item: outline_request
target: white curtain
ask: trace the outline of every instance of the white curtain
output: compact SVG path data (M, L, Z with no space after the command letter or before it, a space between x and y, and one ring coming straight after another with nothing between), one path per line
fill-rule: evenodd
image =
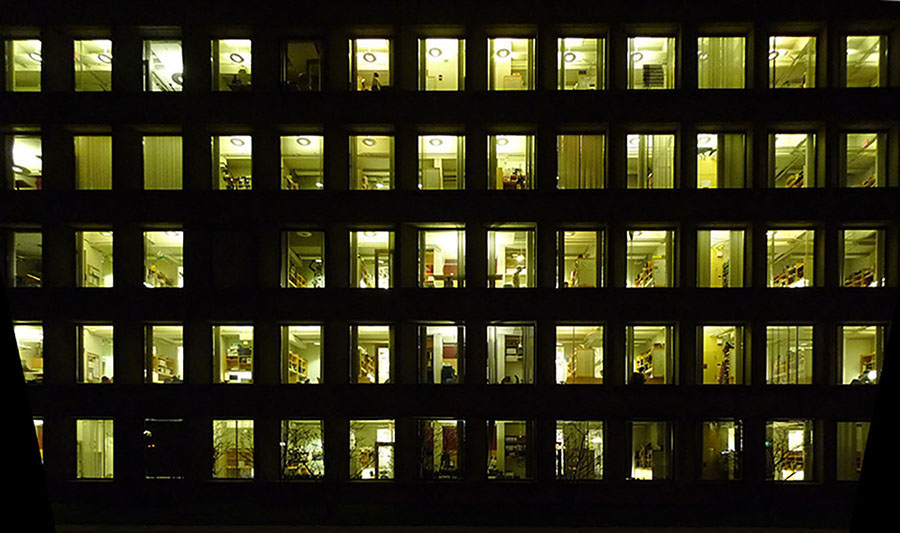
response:
M178 136L147 136L143 138L144 146L144 185L146 189L180 190L182 186L182 138Z
M600 135L564 135L558 137L558 175L559 179L558 188L563 189L587 189L600 188L604 186L605 163L604 136Z
M112 141L110 136L77 136L74 138L76 165L76 181L78 189L112 189Z
M652 186L648 179L647 188L657 189L674 187L674 167L675 135L652 135L652 145L650 148L650 153L652 173Z

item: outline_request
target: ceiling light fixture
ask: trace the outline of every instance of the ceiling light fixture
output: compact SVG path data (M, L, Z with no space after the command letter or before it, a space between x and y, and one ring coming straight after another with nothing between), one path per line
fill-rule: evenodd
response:
M699 144L706 144L710 142L711 142L711 138L708 136L700 136L698 139Z
M323 183L319 182L316 182L315 185L318 188L323 188Z
M302 146L307 146L311 144L311 143L310 139L303 137L298 137L296 140L297 143Z
M233 137L230 139L230 143L235 146L244 146L246 142L242 139L237 137Z
M375 188L380 189L382 189L384 187L382 183L378 182L376 183L375 184Z
M573 62L576 58L576 54L572 52L567 52L564 56L564 61L567 62Z
M439 57L442 55L442 51L440 48L434 47L428 50L428 54L432 57Z
M376 140L370 137L365 137L361 142L365 145L371 147L375 145L376 144Z
M439 146L443 144L443 141L439 138L433 138L429 140L429 144L433 146Z
M634 52L632 52L631 57L632 61L637 62L641 61L644 57L642 52L638 51Z
M503 58L508 57L511 53L509 49L505 48L504 48L497 50L496 54L498 57Z
M12 166L11 164L11 168L15 173L22 174L28 174L29 170L26 168L19 165L13 164Z
M376 61L376 57L374 53L370 52L367 52L363 54L363 60L369 63L373 63Z
M636 145L639 144L640 138L639 140L640 135L632 135L634 136L629 136L630 138L627 142L632 145Z
M704 51L698 51L698 59L700 60L704 60L708 59L708 53Z
M42 57L40 53L36 52L29 52L27 55L29 58L39 63L42 62Z
M565 232L565 236L570 237L575 235L575 232L570 231L566 231L568 232Z
M231 61L235 63L240 64L244 62L244 58L239 54L235 52L230 54L229 57Z
M99 61L104 62L102 63L110 64L112 61L112 57L110 54L106 53L101 53L97 55Z
M780 53L778 50L777 50L772 49L768 54L769 60L774 60L779 57Z
M367 231L363 232L363 235L367 237L374 237L376 236L376 232L372 231Z
M496 142L498 146L504 146L508 144L509 143L509 139L505 137L498 137Z
M179 85L183 85L184 78L183 77L183 73L179 72L175 72L177 73L172 74L171 78L173 82Z

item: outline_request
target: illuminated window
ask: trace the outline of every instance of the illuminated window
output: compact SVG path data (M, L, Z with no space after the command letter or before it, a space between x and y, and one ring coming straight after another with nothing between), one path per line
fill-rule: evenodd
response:
M463 382L465 362L465 328L462 324L440 325L419 325L419 383L436 384L457 384Z
M76 419L76 479L112 479L114 472L114 444L113 419Z
M80 231L75 233L77 262L76 267L78 287L113 287L113 231Z
M644 288L653 287L673 287L674 247L674 230L628 230L627 235L627 257L626 287Z
M746 142L744 133L699 133L697 137L697 188L745 188L745 170L747 163Z
M741 89L745 87L745 37L698 37L698 88L703 89Z
M282 420L281 427L281 462L282 478L291 480L298 479L321 479L324 475L323 424L321 420Z
M843 133L843 139L845 146L845 158L843 168L842 185L846 187L882 187L886 185L886 176L887 176L885 147L887 144L886 133Z
M701 480L741 480L742 474L743 431L741 420L721 420L703 421L701 427L702 437Z
M464 420L440 419L420 419L418 423L418 479L428 480L462 479L463 475L462 464L464 437Z
M155 383L176 384L184 382L185 369L184 360L184 342L183 327L179 325L149 325L146 330L147 340L147 366L146 379L147 383Z
M815 230L809 229L781 229L767 231L767 264L768 268L767 279L767 286L785 288L809 287L815 284L814 274L815 270L814 258L815 250Z
M556 327L556 341L555 372L557 384L603 384L604 357L604 329L602 325L566 325Z
M143 150L144 190L180 190L183 186L182 144L182 136L169 136L144 136L142 140Z
M864 457L865 448L870 428L870 422L837 422L837 480L842 481L855 481L859 479Z
M11 287L42 287L42 233L29 231L23 232L16 231L9 233L12 250L7 261L8 279Z
M110 91L112 87L111 75L112 71L112 40L74 40L74 69L75 91Z
M391 39L350 39L350 91L379 91L389 88L393 83L391 64L392 46Z
M6 137L7 143L11 143L12 160L10 167L13 180L12 186L16 190L38 190L42 188L42 141L40 135L15 135Z
M213 467L212 472L212 479L252 479L254 475L254 420L222 419L214 419L212 423L213 435L212 460Z
M323 153L324 137L320 135L301 135L297 136L281 136L281 164L282 190L321 190L324 186L324 160Z
M814 481L813 462L813 422L809 420L771 420L766 422L766 479L776 481Z
M663 480L672 478L672 432L671 423L663 421L634 421L630 423L631 429L631 449L632 459L631 472L627 479L636 480Z
M282 382L290 384L318 384L322 382L322 356L323 352L322 343L322 326L316 325L291 325L282 327Z
M213 179L213 190L252 190L252 138L248 135L233 135L231 136L212 136L212 153L214 181Z
M369 288L388 289L393 286L393 263L394 231L352 231L350 234L351 288Z
M211 41L212 77L214 91L249 92L252 88L252 72L251 68L252 58L251 50L253 46L250 39L220 39Z
M670 325L640 325L640 326L626 326L626 344L628 351L628 362L626 366L627 377L626 382L632 385L657 384L674 384L676 372L673 348L674 342L674 327Z
M557 184L557 189L597 189L606 187L606 170L607 160L605 135L558 135L557 140L557 153L558 157Z
M283 246L282 287L295 288L321 288L325 286L324 256L324 232L300 230L296 231L283 232Z
M420 229L418 233L419 237L419 286L426 288L465 288L465 231L456 229Z
M787 325L785 326L767 326L766 330L767 354L767 383L779 385L784 384L812 384L813 346L813 326Z
M388 190L393 188L394 170L394 136L366 135L350 136L350 174L352 190Z
M41 324L25 324L17 323L13 327L19 355L26 383L43 383L44 364L43 351L43 329Z
M283 60L282 83L286 90L305 92L322 90L322 43L317 41L290 41L283 44Z
M6 63L7 67L6 90L20 92L37 92L41 91L42 45L40 40L33 39L31 40L6 40L5 45Z
M839 328L839 384L850 385L865 385L878 383L883 365L885 340L885 328L880 325L844 325Z
M386 325L352 325L350 329L351 360L350 368L351 374L350 383L381 384L392 382L393 336L392 326Z
M463 190L465 185L465 136L437 135L423 135L418 137L419 179L419 188L423 190Z
M112 138L108 136L74 136L75 169L76 189L112 189Z
M560 255L558 259L560 263L557 268L559 277L558 286L566 288L593 288L603 286L604 276L604 270L605 243L603 230L581 231L572 229L559 231L559 237Z
M533 90L535 86L535 62L534 39L528 38L489 38L488 43L488 57L489 61L488 90Z
M776 188L809 188L817 186L816 163L816 135L812 133L778 133L769 135L771 185Z
M769 88L810 88L815 87L816 69L816 37L810 36L770 36L769 41L769 50L768 54L769 66Z
M598 90L606 88L606 38L584 38L570 37L558 39L558 53L557 57L559 78L558 83L558 90Z
M744 230L699 230L697 236L698 264L697 262L698 287L732 288L743 286L744 258Z
M212 327L213 335L213 383L248 384L253 382L254 350L254 327L249 325L215 325Z
M489 175L488 185L489 189L505 190L534 189L534 135L493 135L489 137L488 156L488 171L494 175Z
M108 384L113 383L114 375L114 356L113 325L82 325L77 327L78 333L77 339L79 356L78 361L76 383Z
M556 479L576 481L589 480L603 480L603 421L565 421L559 420L556 424L556 455L555 459L556 471Z
M488 231L488 288L506 288L535 287L535 280L534 267L535 263L534 244L534 229L498 229Z
M187 468L189 446L183 420L145 419L143 432L145 479L183 479Z
M430 38L428 39L419 39L419 90L430 91L454 91L465 90L465 40L460 39Z
M529 384L534 382L534 326L504 323L487 326L487 384Z
M675 68L676 54L674 37L628 37L628 89L675 89Z
M674 189L675 173L675 135L669 134L635 134L627 136L627 189Z
M394 420L350 420L350 454L349 469L350 479L375 480L394 479L394 435L395 427Z
M885 287L884 266L884 230L878 229L847 229L841 230L842 238L842 268L841 273L843 287Z
M743 327L734 325L708 325L700 327L702 360L701 365L702 384L732 385L745 383L744 332Z
M184 286L184 259L183 246L184 236L182 231L144 231L144 237L145 273L144 286L150 288L179 288Z
M524 420L488 420L488 479L516 480L533 478L532 455L532 422Z
M182 51L182 44L180 40L144 40L143 45L144 77L144 91L153 92L181 92L183 88L184 76L184 71Z
M33 422L35 430L37 444L42 464L44 459L43 455L44 451L43 447L44 435L44 422L43 418L38 417L34 417Z
M885 36L846 36L846 87L877 87L885 85L887 58L887 40Z

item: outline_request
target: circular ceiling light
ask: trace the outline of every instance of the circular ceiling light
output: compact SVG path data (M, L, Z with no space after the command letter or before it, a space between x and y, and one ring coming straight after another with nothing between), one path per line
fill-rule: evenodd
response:
M361 142L365 145L370 147L375 145L376 144L376 140L372 138L368 137L365 137Z
M238 64L243 63L244 59L240 54L236 53L232 53L228 56L231 60L231 61Z
M12 166L11 164L11 168L15 173L22 174L28 174L29 170L26 168L19 165L13 164Z
M704 51L698 51L698 59L701 60L706 60L708 57L708 53Z
M508 57L511 53L509 49L505 48L501 48L503 49L499 49L496 53L497 56L503 58Z
M509 139L505 137L498 137L496 143L497 141L497 145L501 146L505 146L509 143Z
M27 55L29 58L37 62L42 62L42 57L40 53L36 52L29 52Z
M565 236L569 236L570 237L575 235L575 232L570 231L566 231L568 232L565 232Z
M572 52L568 52L563 56L565 62L573 62L576 58L576 54Z
M525 260L525 256L520 254L515 257L518 262L522 262Z
M244 146L246 142L242 139L237 137L233 137L230 139L230 143L235 146Z
M376 61L376 57L374 53L370 52L367 52L363 54L363 60L369 63L373 63Z
M443 144L443 142L440 138L436 138L436 137L429 140L429 144L433 146L439 146Z
M632 145L636 145L639 144L639 136L637 135L633 135L635 136L628 136L631 137L628 141L628 143Z
M102 63L110 64L112 61L112 57L110 54L106 53L101 53L97 55L99 61L104 62Z
M707 144L711 142L711 138L708 136L700 136L698 140L699 144L703 144L703 145Z
M637 51L636 52L632 52L631 57L632 61L637 62L641 61L644 57L642 53L643 52Z
M777 50L772 49L768 54L769 60L774 60L779 57L780 53L778 50Z
M315 185L318 188L323 188L323 183L319 182L316 182Z
M183 85L184 78L183 77L183 73L179 72L175 72L177 73L172 74L171 78L173 82L179 85Z
M367 231L363 232L363 235L367 237L374 237L376 236L376 232L372 231Z
M440 48L434 47L428 50L428 54L432 57L439 57L442 55L442 51Z
M308 238L312 236L312 233L308 231L298 231L297 234L299 237L304 238Z
M311 144L311 143L310 139L303 137L298 137L296 140L297 143L302 146L307 146Z
M380 189L381 189L385 186L382 183L378 182L375 183L375 188Z

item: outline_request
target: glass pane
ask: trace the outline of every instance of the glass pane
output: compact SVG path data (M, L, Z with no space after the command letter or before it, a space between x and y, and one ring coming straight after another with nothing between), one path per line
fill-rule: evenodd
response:
M883 362L885 339L885 327L876 325L854 325L840 327L840 344L841 358L838 364L841 372L839 384L859 385L876 384L880 376Z
M508 288L535 287L533 242L534 238L534 230L488 230L488 287L493 288Z
M185 474L189 450L185 428L182 420L162 420L146 419L144 423L143 438L145 479L182 479Z
M736 287L743 287L744 253L744 230L699 230L697 239L698 259L698 286L719 288Z
M14 327L14 334L16 339L18 351L26 383L43 383L43 329L41 324L16 324Z
M627 382L632 385L657 384L674 384L674 378L676 369L673 354L673 326L627 326L626 331L626 344L628 348L629 365L625 368L628 375Z
M488 180L488 188L502 190L530 189L534 188L533 179L534 153L534 135L498 135L489 137L489 172L493 172L494 176Z
M88 326L78 326L78 350L79 354L76 383L98 383L109 384L113 382L114 375L113 326L109 325L96 325Z
M164 190L181 190L183 185L182 146L182 136L143 136L144 189L149 190L155 189Z
M418 155L419 159L419 189L426 190L464 190L465 161L464 157L465 145L465 136L429 135L419 137Z
M490 38L488 42L489 66L489 75L488 86L489 90L534 90L534 39L526 38Z
M113 419L78 419L76 423L76 478L81 479L112 479L114 463Z
M182 50L182 44L180 40L152 40L143 42L144 78L144 90L152 92L181 92L184 80L184 72Z
M284 44L283 55L283 77L282 82L285 88L290 91L322 91L322 44L317 41L292 41Z
M37 443L42 464L44 459L43 455L44 431L44 420L36 416L33 420L36 436Z
M558 38L558 55L557 60L559 67L558 90L582 90L605 89L605 50L606 40L602 38L574 38Z
M112 40L104 40L74 40L74 69L75 91L111 91L112 53Z
M74 143L76 189L104 189L108 190L112 188L112 138L108 136L74 136Z
M388 190L393 188L394 166L394 136L380 136L366 135L364 136L350 136L350 166L351 190Z
M13 186L15 190L38 190L42 188L42 146L41 137L37 135L16 135L11 137L12 143L12 161L10 167L14 181Z
M567 480L603 480L603 421L556 421L556 478Z
M281 286L291 288L321 288L325 286L324 257L324 246L325 236L323 231L306 231L297 231L285 232L284 269L284 276Z
M771 152L774 158L772 181L774 188L808 188L816 186L816 135L809 133L802 133L798 134L770 134Z
M113 231L85 231L76 233L76 252L79 260L76 264L78 287L113 287Z
M555 371L557 384L603 384L604 352L604 330L602 325L580 325L578 326L556 326L556 344Z
M212 138L212 146L214 179L213 190L250 190L252 186L252 138L248 135L236 135L234 136L217 136Z
M464 89L465 64L465 41L460 39L419 39L420 74L419 90L432 91L455 91Z
M843 185L847 187L880 187L885 186L886 171L885 164L885 151L879 147L885 144L879 142L879 138L884 139L885 135L876 133L853 133L851 134L844 134L846 146L846 156L843 180Z
M664 134L640 134L638 135L627 135L627 188L632 189L669 189L674 188L675 165L675 136Z
M697 137L697 188L743 188L745 184L746 151L745 140L745 135L741 133L700 133Z
M42 283L42 232L12 232L12 250L15 260L7 262L14 270L7 274L12 287L41 287Z
M641 421L631 423L632 429L631 441L632 449L632 465L629 479L636 480L652 480L667 479L671 478L672 444L671 424L667 422Z
M322 327L317 325L307 326L294 325L283 327L282 372L282 382L290 384L318 384L322 382Z
M698 42L698 87L702 89L742 89L745 85L745 37L699 37Z
M859 479L864 457L865 449L870 427L870 422L837 422L837 480L842 481L855 481Z
M254 475L254 420L213 420L213 436L212 459L213 468L212 477L216 479L252 479Z
M151 231L144 233L145 273L144 286L149 288L174 287L184 287L184 256L183 247L184 235L182 231Z
M557 173L557 189L596 189L605 187L606 163L606 135L559 135L557 139L558 168Z
M702 336L702 384L713 384L728 385L744 383L744 370L743 327L730 325L728 326L702 326L701 330Z
M370 480L394 478L394 420L350 420L350 454L349 469L350 479L363 479Z
M324 176L323 135L301 135L299 136L281 136L281 162L282 190L321 190L324 186Z
M842 230L843 245L842 274L844 287L885 287L883 250L884 244L884 230L863 229L865 230Z
M390 231L355 231L350 233L351 257L351 288L372 288L387 289L392 287L393 259L393 248L394 234Z
M766 479L777 481L813 481L813 424L811 420L789 420L785 421L768 421L766 425L766 456L767 462Z
M432 326L420 326L419 331L419 346L421 357L419 382L434 384L454 384L463 382L465 349L464 338L464 328L460 325L450 325L444 326L434 325Z
M602 285L602 256L603 236L602 231L561 231L563 250L562 251L563 259L560 285L565 288L594 288Z
M463 472L461 466L461 453L463 445L463 432L464 422L460 420L427 419L418 421L418 479L429 480L454 479L462 479Z
M702 462L701 479L708 480L740 480L742 476L741 460L743 447L742 442L742 422L734 420L702 421Z
M651 287L672 287L671 261L673 256L674 231L662 230L657 231L637 230L628 230L628 236L626 287L646 288Z
M846 79L847 87L879 87L881 83L882 59L886 51L881 42L885 40L882 36L847 36L846 41L847 65Z
M768 326L766 329L767 343L767 384L812 384L813 344L813 326Z
M533 383L534 361L534 326L528 325L493 325L487 327L487 341L488 345L487 358L487 384L522 384Z
M221 39L212 41L211 45L213 90L218 91L246 92L251 90L252 85L252 74L251 70L252 58L251 50L252 46L251 39Z
M282 420L281 451L282 479L321 479L324 474L323 422L319 420Z
M814 266L815 230L769 230L767 234L768 252L768 287L796 288L814 286Z
M214 373L213 378L214 383L253 383L254 330L252 326L215 325L213 330Z
M391 41L387 39L355 39L350 41L350 71L351 90L360 91L379 91L392 85L391 66Z
M41 90L42 44L40 40L8 40L6 44L6 61L7 69L6 90L20 92L36 92Z
M465 232L461 230L438 230L430 231L420 230L419 286L427 288L449 288L456 287L461 288L465 286Z
M816 37L798 36L772 36L769 40L769 82L771 88L810 88L815 87L816 70Z
M147 378L147 383L184 383L184 339L182 326L168 326L154 325L148 327L149 339L149 356Z
M671 37L628 37L628 44L628 89L675 89L675 39Z
M488 420L488 479L529 479L533 477L531 465L531 422L520 420L510 421Z
M356 347L351 349L351 383L380 384L392 382L392 326L359 326L353 325L351 329L351 339L355 339Z

